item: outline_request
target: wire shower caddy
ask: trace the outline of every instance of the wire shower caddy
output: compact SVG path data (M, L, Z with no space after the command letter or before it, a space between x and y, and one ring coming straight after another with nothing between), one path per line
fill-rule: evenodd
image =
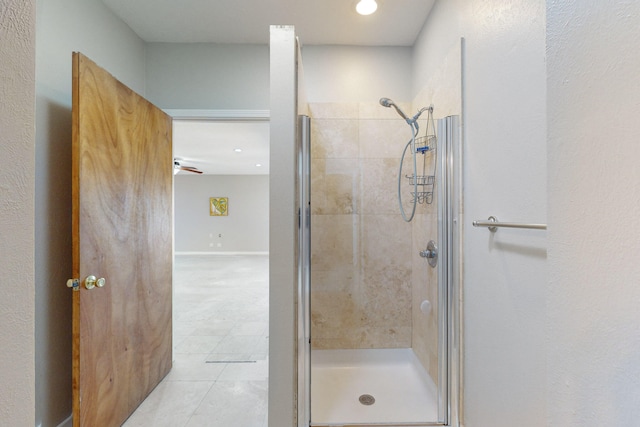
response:
M415 190L411 192L412 199L411 203L430 204L433 202L433 198L435 185L436 165L437 141L433 116L433 107L429 107L428 112L426 130L424 136L415 138L412 149L414 155L420 154L423 156L422 169L422 174L413 174L404 176L408 181L410 186Z

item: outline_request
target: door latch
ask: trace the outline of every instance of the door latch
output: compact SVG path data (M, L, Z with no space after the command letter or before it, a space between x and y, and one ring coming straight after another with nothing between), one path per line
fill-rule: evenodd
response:
M89 275L83 282L86 289L89 290L93 289L95 287L101 288L105 286L107 280L103 278L97 278L93 275ZM73 279L67 280L67 287L72 288L73 291L79 291L80 287L80 283L79 279Z
M67 282L67 286L68 288L72 288L73 291L79 291L80 287L80 283L78 279L68 279Z

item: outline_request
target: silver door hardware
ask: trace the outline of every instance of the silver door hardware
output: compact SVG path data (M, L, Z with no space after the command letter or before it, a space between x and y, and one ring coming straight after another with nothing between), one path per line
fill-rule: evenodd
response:
M86 289L90 290L96 287L101 288L105 286L106 282L106 278L97 278L93 275L89 275L83 282ZM73 291L79 291L80 287L80 280L75 278L67 280L67 287L72 288Z
M86 278L84 282L85 286L85 288L89 290L94 288L95 287L101 288L105 286L106 280L103 278L96 278L96 276L92 275L91 275Z
M67 282L67 286L68 288L72 288L73 291L79 291L80 287L80 283L78 279L68 279Z
M438 249L436 243L432 240L428 242L426 250L419 252L419 255L424 258L427 258L428 262L431 267L437 267Z

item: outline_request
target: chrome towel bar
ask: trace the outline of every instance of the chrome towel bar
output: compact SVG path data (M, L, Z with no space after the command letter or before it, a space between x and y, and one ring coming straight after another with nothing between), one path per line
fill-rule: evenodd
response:
M497 227L510 228L516 228L529 229L544 230L548 229L546 224L524 223L520 223L500 222L495 216L491 216L485 221L481 220L473 221L473 227L486 227L493 232L497 231Z

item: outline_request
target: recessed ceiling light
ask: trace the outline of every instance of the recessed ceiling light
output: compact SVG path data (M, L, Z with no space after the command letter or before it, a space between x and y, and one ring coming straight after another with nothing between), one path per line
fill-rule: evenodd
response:
M234 151L235 152L239 153L243 151L241 148L235 148Z
M375 12L376 11L378 6L375 0L360 0L358 4L356 6L356 10L359 14L364 15L369 15Z
M263 164L258 163L254 166L259 167L263 166L261 165Z

